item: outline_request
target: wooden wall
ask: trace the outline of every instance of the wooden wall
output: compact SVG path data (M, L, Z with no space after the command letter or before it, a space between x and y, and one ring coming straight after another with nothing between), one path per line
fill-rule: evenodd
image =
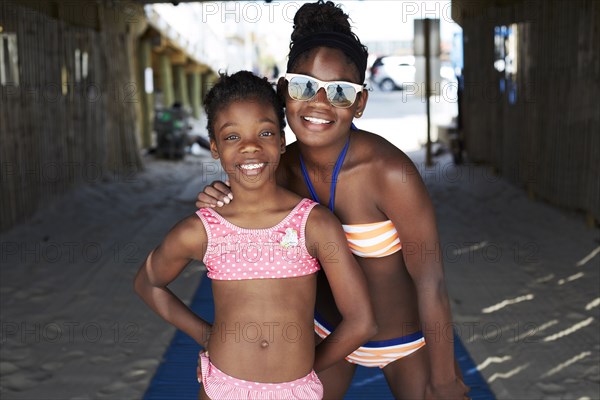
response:
M491 164L504 176L527 189L532 196L546 200L556 205L585 212L590 223L600 220L600 2L592 0L549 1L508 1L497 3L486 1L474 3L463 1L453 1L453 16L462 24L464 39L464 127L465 145L470 159ZM500 79L506 75L494 69L494 27L516 23L518 28L518 70L514 77L517 97L513 105L509 101L507 91L500 91Z
M7 83L0 87L0 139L1 185L0 230L5 230L75 186L84 183L98 183L140 170L142 166L137 143L139 124L136 119L139 98L132 65L136 35L128 27L119 10L113 9L118 3L87 2L81 16L87 16L93 27L71 23L66 19L54 18L43 10L18 5L10 1L2 1L0 5L0 25L4 34L16 33L18 46L19 84ZM83 52L87 53L88 75L77 78L77 69L82 67ZM77 20L77 15L71 11L69 18ZM60 14L65 12L65 7L58 5ZM82 2L74 4L81 8ZM76 63L76 54L81 56Z

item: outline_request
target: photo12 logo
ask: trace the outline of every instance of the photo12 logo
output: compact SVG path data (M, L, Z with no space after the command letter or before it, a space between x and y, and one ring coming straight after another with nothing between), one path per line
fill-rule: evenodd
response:
M402 1L402 8L401 17L402 23L406 23L413 19L440 19L449 22L453 22L451 10L453 5L451 2L442 3L437 1L420 1L416 2L412 1Z
M237 322L232 325L228 325L224 323L218 326L213 326L213 331L211 335L211 341L218 337L222 342L231 341L238 343L242 341L252 343L256 343L260 341L266 344L272 343L278 340L283 340L287 342L294 343L298 342L302 336L302 329L298 323L294 322L287 322L283 323L277 322L264 322L260 323L254 322L241 323Z
M232 21L236 23L246 22L247 23L273 23L281 19L288 23L292 23L296 11L301 7L301 3L291 2L276 2L234 1L225 1L221 2L204 2L201 4L202 10L202 22L217 21L224 23L228 21Z
M101 340L110 342L114 344L121 343L138 343L138 338L139 326L131 322L115 322L108 325L92 321L80 322L71 321L51 322L25 321L2 321L0 324L0 344L5 344L10 341L22 344L47 343L60 344L89 343L96 343Z

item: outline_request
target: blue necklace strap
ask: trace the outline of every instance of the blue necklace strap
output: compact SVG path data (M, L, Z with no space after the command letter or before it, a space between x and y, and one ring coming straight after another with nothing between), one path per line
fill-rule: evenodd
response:
M350 137L348 137L347 141L344 147L338 157L334 166L331 185L330 186L330 196L329 203L328 207L333 213L335 201L335 191L337 183L337 179L345 158L349 145ZM316 202L320 203L317 195L307 170L301 154L299 154L301 168L304 180L308 188L312 198Z
M337 178L341 169L344 160L349 146L349 141L350 137L348 135L348 139L343 149L338 158L334 167L330 189L329 209L333 212L334 208L335 200L335 191L337 183Z
M308 188L311 195L312 199L318 203L320 203L319 199L313 186L301 154L300 155L300 160L301 168L303 176L305 183Z

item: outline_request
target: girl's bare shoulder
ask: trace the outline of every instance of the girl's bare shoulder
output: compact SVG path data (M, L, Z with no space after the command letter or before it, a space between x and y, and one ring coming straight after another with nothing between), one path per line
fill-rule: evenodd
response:
M333 230L341 229L341 223L337 217L327 208L322 205L318 204L313 207L307 220L306 228L308 232L316 233L327 236Z
M206 240L207 236L206 229L202 220L197 213L194 213L181 220L173 227L169 233L169 236L176 240L193 248L198 244L198 241Z
M169 257L196 259L201 260L204 254L203 250L207 241L207 233L201 220L196 214L192 214L179 221L171 228L157 248L160 254L171 256Z
M355 133L356 158L357 164L368 167L370 171L377 171L377 175L384 173L391 173L395 175L399 173L405 175L413 175L416 171L416 167L406 153L378 134L362 130L360 130Z

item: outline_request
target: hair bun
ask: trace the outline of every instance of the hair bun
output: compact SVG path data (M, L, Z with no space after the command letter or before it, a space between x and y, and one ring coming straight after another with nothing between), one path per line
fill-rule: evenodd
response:
M314 3L306 3L298 9L294 18L294 28L291 35L290 50L287 67L288 72L293 71L297 59L313 48L324 46L338 49L344 52L348 59L349 63L354 63L359 71L359 84L364 82L368 56L368 49L361 43L359 38L351 31L350 18L341 8L330 1L320 0Z
M336 32L353 35L349 21L349 16L342 10L340 6L336 6L332 1L325 1L319 0L318 2L305 4L296 12L294 19L294 29L291 36L292 42L303 36L314 33L325 32Z

